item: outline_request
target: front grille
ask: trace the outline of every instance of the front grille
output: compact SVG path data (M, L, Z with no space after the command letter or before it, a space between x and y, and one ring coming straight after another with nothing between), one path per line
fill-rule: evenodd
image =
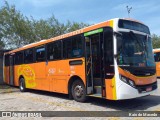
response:
M133 73L134 75L139 76L151 76L155 74L155 70L135 70Z
M157 82L154 83L146 85L137 85L136 88L138 89L139 93L148 92L147 89L148 88L152 88L151 92L152 91L156 89L157 89Z

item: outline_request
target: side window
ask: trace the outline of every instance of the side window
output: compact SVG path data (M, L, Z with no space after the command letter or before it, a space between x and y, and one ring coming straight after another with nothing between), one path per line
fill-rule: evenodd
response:
M160 53L154 53L155 62L159 62L160 60Z
M43 46L39 46L41 47L36 48L36 62L40 62L45 61L45 47Z
M113 54L114 54L113 51L114 51L113 44L113 33L108 27L108 30L107 28L105 32L104 30L104 52L106 57L105 58L106 64L111 65L115 64L114 63L113 57L114 59Z
M50 60L54 60L61 59L61 41L56 41L58 42L49 43L47 46L47 59Z
M114 61L114 55L113 40L113 29L109 27L108 27L104 29L104 50L103 48L104 52L105 62L105 66L106 78L108 79L112 79L114 76L114 72L115 74L114 69L114 65L113 67Z
M61 41L54 43L54 53L55 59L61 59Z
M9 66L9 55L5 55L5 64L4 62L5 66Z
M63 57L66 58L74 58L81 57L83 54L83 42L80 35L79 36L75 36L67 39L65 40L63 40Z
M33 49L27 49L29 50L25 50L24 53L24 63L32 63L33 61Z
M47 60L53 60L54 59L54 55L53 52L54 52L53 43L49 43L47 46Z
M23 64L23 52L17 52L15 56L15 63L16 65Z
M63 57L66 58L71 58L72 57L71 53L72 55L72 39L65 39L67 40L63 40Z
M81 36L76 36L78 37L74 37L72 40L72 57L81 57L83 52L82 46L83 42L81 38Z

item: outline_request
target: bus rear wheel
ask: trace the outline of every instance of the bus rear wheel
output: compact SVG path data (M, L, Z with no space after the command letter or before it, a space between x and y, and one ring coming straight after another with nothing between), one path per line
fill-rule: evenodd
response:
M71 92L72 90L72 95L74 99L75 100L79 102L85 102L87 98L86 97L86 90L84 84L79 80L77 80L73 82L72 86L71 90L72 88Z
M25 92L26 90L25 82L24 78L20 78L19 84L19 88L21 92Z

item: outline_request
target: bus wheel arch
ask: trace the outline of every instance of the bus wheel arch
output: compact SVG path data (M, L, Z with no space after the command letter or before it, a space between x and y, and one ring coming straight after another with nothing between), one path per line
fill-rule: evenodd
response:
M72 76L69 81L68 88L69 97L71 98L75 98L73 99L79 102L84 102L86 99L86 89L83 81L80 77L76 76ZM82 96L77 96L77 91L74 91L77 89L79 91L83 92Z
M25 92L26 90L25 78L21 75L19 78L19 88L21 92Z

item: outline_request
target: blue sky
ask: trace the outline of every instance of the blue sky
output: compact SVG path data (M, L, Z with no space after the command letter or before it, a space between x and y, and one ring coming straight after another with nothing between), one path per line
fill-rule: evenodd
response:
M154 33L160 36L160 0L7 0L10 5L15 5L17 10L21 11L21 13L28 17L32 16L34 18L38 20L39 19L46 19L54 15L60 22L64 23L68 20L78 22L82 22L86 23L93 24L104 21L105 21L109 19L120 17L118 18L124 18L128 17L126 6L132 7L131 14L130 12L130 17L138 20L141 21L150 27L150 30L152 34ZM4 5L4 0L0 0L0 7Z

